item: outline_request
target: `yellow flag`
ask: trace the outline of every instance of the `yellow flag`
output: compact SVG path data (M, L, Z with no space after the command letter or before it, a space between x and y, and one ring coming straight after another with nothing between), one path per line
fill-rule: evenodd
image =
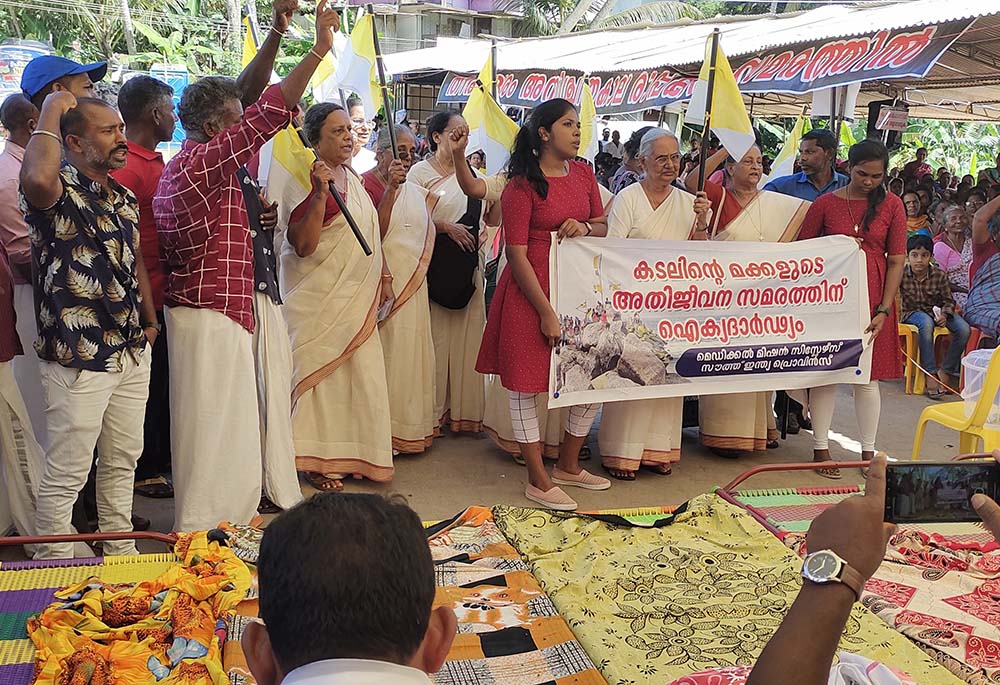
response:
M506 165L514 139L520 129L503 111L487 89L477 84L473 89L463 110L463 115L470 130L468 149L469 153L480 149L485 153L487 172L491 174L497 173ZM489 58L481 73L488 72L490 68Z
M486 92L492 94L493 90L493 77L492 54L492 50L488 56L486 62L482 68L478 76L479 81Z
M791 132L787 137L778 155L773 162L771 174L760 181L759 186L761 189L771 180L790 175L794 172L795 161L798 154L798 150L807 120L804 116L799 116Z
M377 75L374 45L375 27L373 14L365 14L357 22L351 33L343 54L339 61L334 77L335 86L349 92L355 92L362 99L366 115L373 118L381 105L379 84Z
M710 115L710 127L731 156L738 160L742 158L755 142L755 136L734 75L729 63L719 43L716 53L712 103ZM709 76L711 69L713 38L709 35L706 46L705 57L686 116L687 123L705 124Z
M242 47L241 62L241 68L245 68L257 54L257 47L255 43L249 17L243 17L243 24L245 31Z
M579 116L581 127L581 138L578 156L593 162L599 150L598 123L596 107L589 83L585 78L583 85L580 105Z
M265 172L261 176L262 185L266 187L265 194L271 202L278 202L279 226L286 227L291 212L308 197L312 187L311 168L316 156L303 143L298 133L292 126L288 126L275 135L260 152L260 167Z

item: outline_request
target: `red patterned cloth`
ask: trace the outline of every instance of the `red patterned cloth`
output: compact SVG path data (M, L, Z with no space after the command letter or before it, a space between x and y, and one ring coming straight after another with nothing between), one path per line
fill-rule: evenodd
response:
M827 685L918 685L909 676L897 670L855 654L840 651L837 662L832 666ZM753 667L749 666L732 667L713 669L689 675L674 681L669 685L745 685Z

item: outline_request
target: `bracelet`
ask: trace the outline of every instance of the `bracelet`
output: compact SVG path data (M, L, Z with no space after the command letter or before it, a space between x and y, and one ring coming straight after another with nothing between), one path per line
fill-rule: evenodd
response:
M316 48L311 48L309 52L314 56L321 62L324 60L324 56L323 56L314 49Z
M393 280L393 276L390 274L382 274L381 277L382 280Z
M157 322L147 322L145 323L140 323L142 330L150 329L151 328L155 329L158 333L162 331L162 326Z
M592 227L589 221L585 221L584 223L587 229L586 236L590 236L592 232Z
M707 224L704 226L700 227L696 225L695 228L695 232L705 232L708 230L709 226Z
M280 37L284 37L285 33L285 32L279 30L275 27L273 25L270 27L270 31L275 33L276 34Z
M31 137L38 135L48 136L57 141L61 146L63 141L58 135L52 132L45 130L37 129L31 133Z

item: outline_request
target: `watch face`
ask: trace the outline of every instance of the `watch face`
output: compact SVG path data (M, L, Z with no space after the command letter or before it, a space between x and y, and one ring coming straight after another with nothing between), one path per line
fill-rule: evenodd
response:
M819 580L829 580L835 578L839 569L839 564L837 558L833 555L824 551L809 556L806 560L805 565L805 571L810 579Z

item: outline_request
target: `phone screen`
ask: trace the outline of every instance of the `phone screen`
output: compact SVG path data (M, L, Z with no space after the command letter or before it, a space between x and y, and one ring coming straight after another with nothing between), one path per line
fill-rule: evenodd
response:
M996 498L1000 465L995 462L904 463L888 463L887 473L885 521L896 523L935 522L968 522L981 520L969 502L974 494L980 493Z

